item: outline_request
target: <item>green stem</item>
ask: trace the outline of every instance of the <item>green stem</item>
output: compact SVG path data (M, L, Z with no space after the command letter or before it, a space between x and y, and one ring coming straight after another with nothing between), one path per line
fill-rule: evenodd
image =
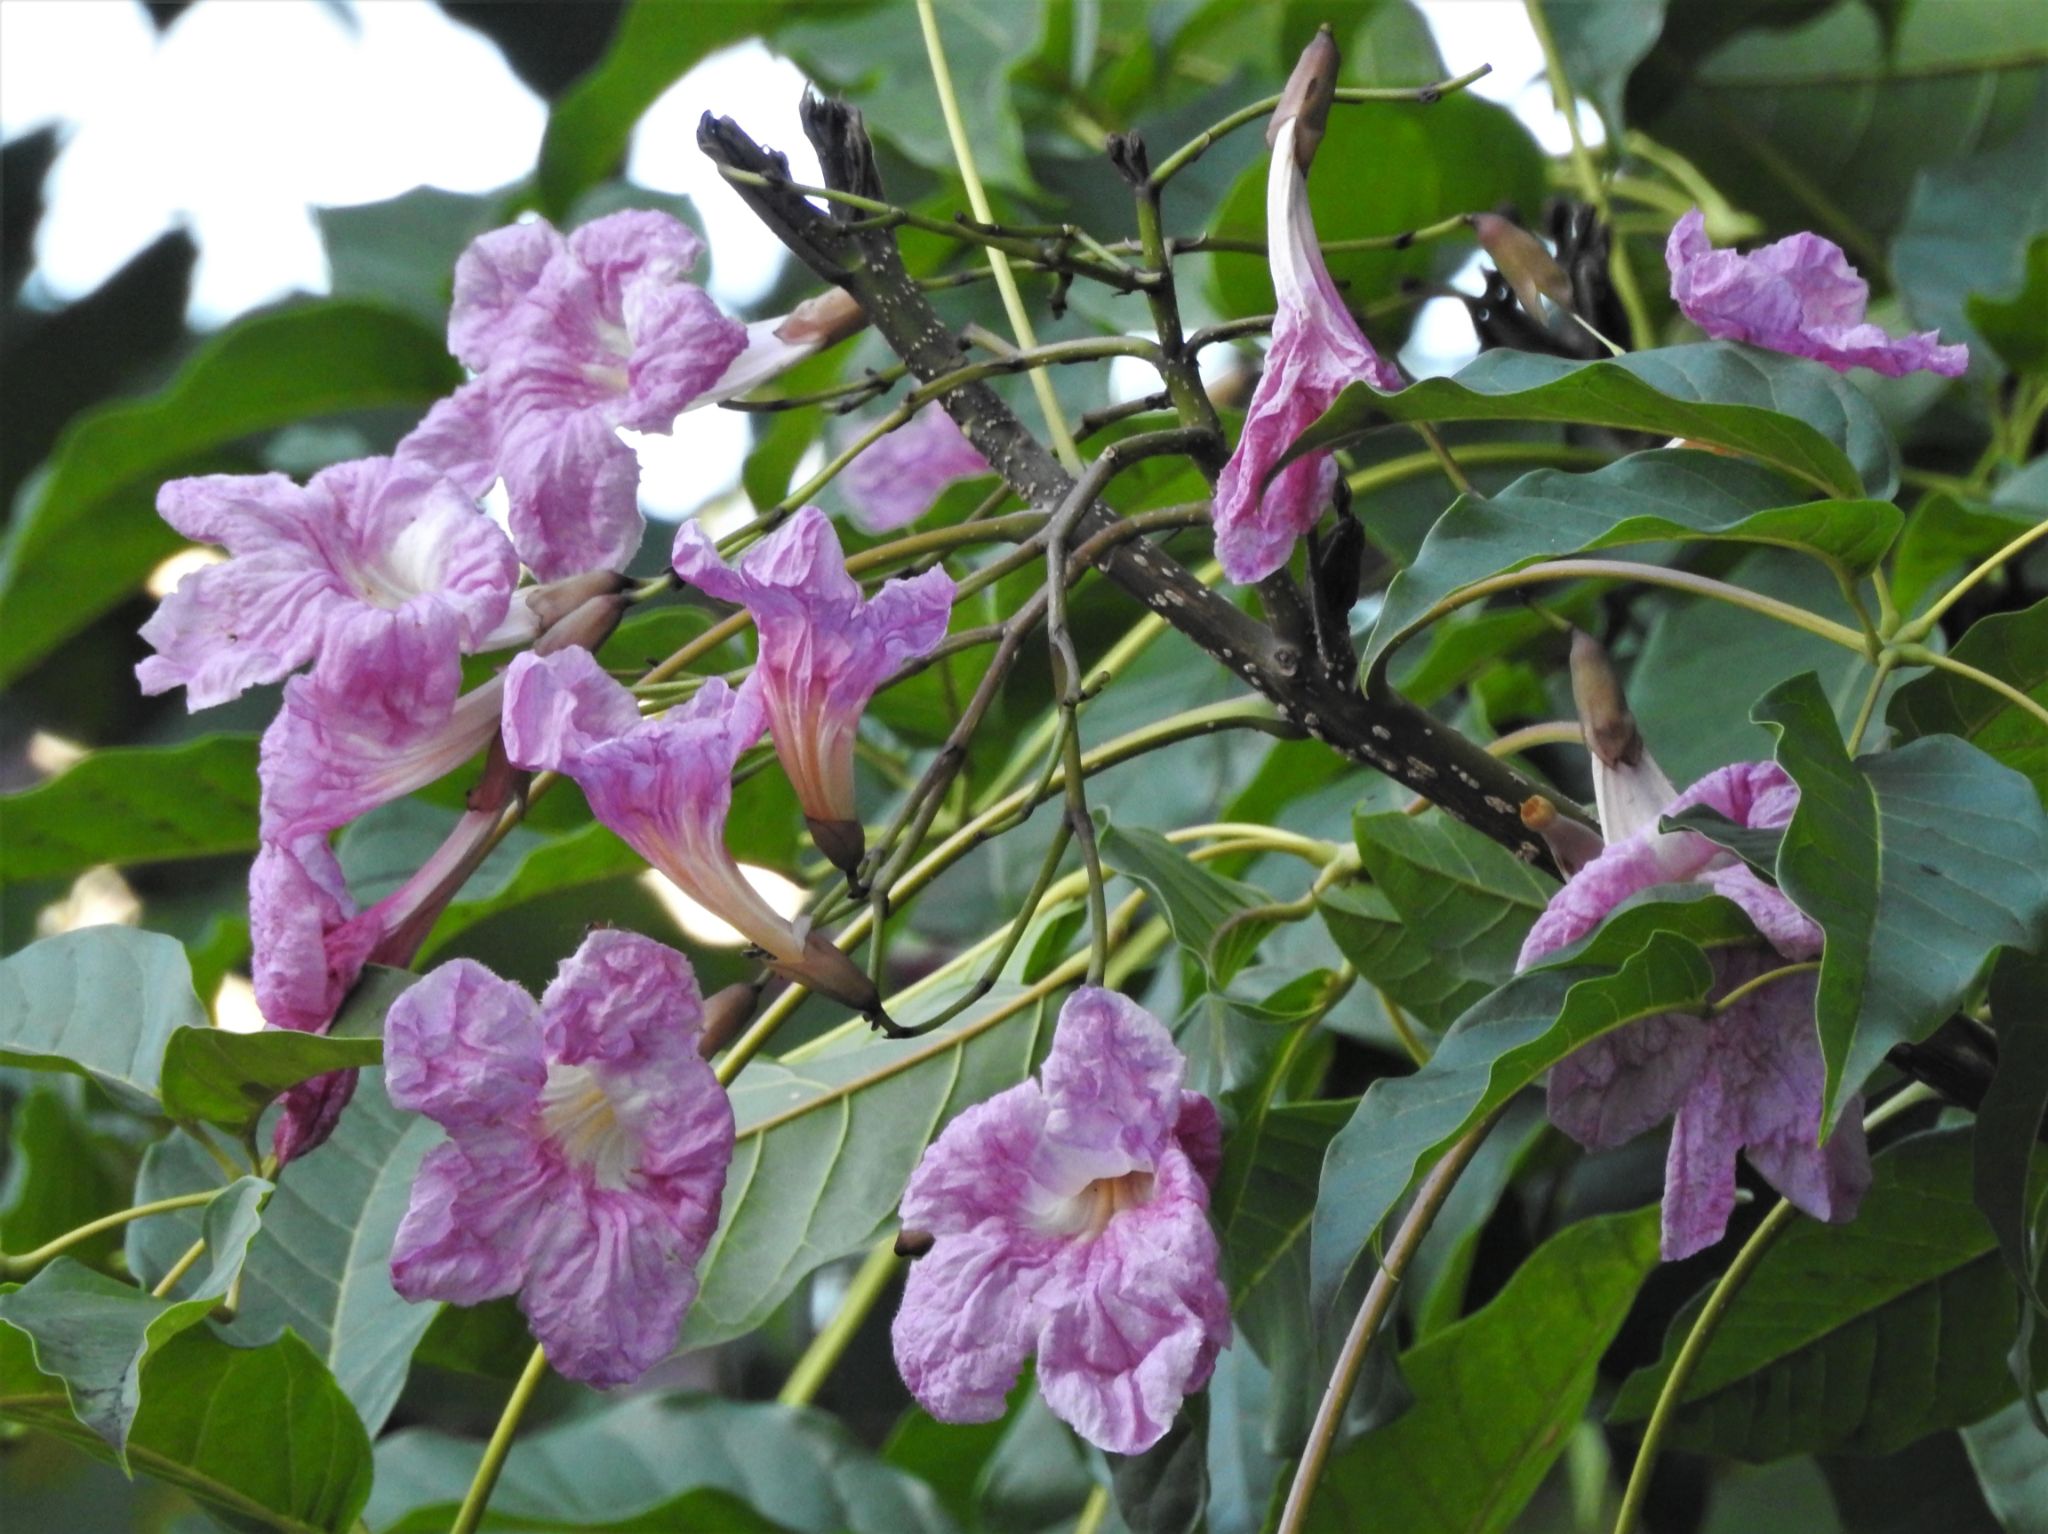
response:
M2013 538L1966 574L1951 587L1919 618L1901 628L1896 637L1905 642L1915 642L1925 639L1948 610L1970 590L2001 568L2006 563L2036 541L2048 535L2048 518L2044 518L2029 529Z
M898 1263L893 1234L876 1243L850 1281L845 1294L831 1321L812 1339L776 1398L780 1405L798 1407L810 1405L877 1302L886 1291Z
M537 1346L513 1389L490 1439L459 1511L450 1529L450 1534L475 1534L495 1487L520 1422L547 1371L547 1361L544 1349Z
M1271 113L1281 100L1279 93L1254 101L1219 120L1159 163L1149 179L1154 187L1161 186L1201 156L1220 138ZM1482 65L1472 71L1427 85L1407 88L1338 88L1334 93L1335 101L1354 104L1377 101L1411 101L1427 104L1464 89L1491 72L1491 65Z
M12 1277L28 1273L70 1248L106 1231L118 1228L133 1220L210 1203L220 1190L209 1190L163 1199L125 1209L96 1219L63 1234L29 1252L17 1255L0 1256L0 1276Z
M1859 751L1887 677L1894 665L1894 657L1886 652L1877 663L1847 741L1847 749L1852 756Z
M1112 1501L1109 1489L1097 1483L1091 1488L1074 1526L1073 1534L1099 1534L1107 1516Z
M1965 678L1998 694L2048 727L2048 708L1999 677L1955 658L1917 644L1893 645L1891 652L1907 663L1931 666Z
M931 71L954 154L975 218L985 225L994 223L992 209L978 171L940 35L933 0L917 0L917 9ZM1057 457L1070 474L1077 474L1082 466L1079 454L1049 378L1035 369L1030 376ZM1019 346L1028 350L1036 347L1035 333L1005 252L991 248L989 255L994 278Z
M1716 599L1803 630L1861 654L1868 654L1865 638L1855 630L1779 600L1691 572L1627 561L1580 558L1550 560L1472 583L1436 604L1413 625L1416 630L1486 596L1532 584L1574 579L1613 579L1634 580Z
M166 1298L178 1283L206 1251L207 1243L203 1237L194 1242L151 1290L152 1298Z
M1305 1525L1312 1496L1334 1445L1338 1426L1372 1343L1391 1308L1403 1273L1462 1173L1499 1117L1496 1111L1466 1133L1446 1153L1426 1177L1390 1243L1386 1257L1374 1277L1345 1341L1321 1401L1275 1534L1299 1534Z
M1565 118L1570 140L1570 159L1584 199L1595 208L1602 222L1611 222L1611 209L1607 192L1584 141L1578 119L1576 100L1540 0L1523 0L1529 21L1541 48L1556 110ZM1640 351L1654 345L1655 333L1645 301L1631 266L1625 242L1615 240L1609 265L1614 290L1628 318L1633 346Z
M1798 962L1775 968L1740 984L1712 1003L1708 1010L1710 1014L1720 1014L1763 987L1800 974L1818 971L1820 967L1819 960Z

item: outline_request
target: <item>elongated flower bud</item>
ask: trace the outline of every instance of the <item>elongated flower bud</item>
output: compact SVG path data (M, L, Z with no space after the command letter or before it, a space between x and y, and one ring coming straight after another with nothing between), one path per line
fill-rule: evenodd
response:
M1267 131L1268 147L1276 147L1280 129L1290 120L1297 122L1292 149L1297 165L1306 173L1325 133L1330 108L1333 101L1341 55L1328 24L1324 24L1302 52L1270 120Z
M1584 631L1575 631L1571 650L1570 669L1575 702L1586 741L1593 754L1593 777L1602 833L1608 842L1617 842L1656 820L1658 813L1675 795L1675 789L1645 748L1616 671L1604 647Z
M1578 820L1561 814L1553 801L1542 795L1532 795L1520 807L1520 817L1525 827L1542 838L1561 874L1568 878L1600 855L1605 845L1599 834Z
M1540 299L1547 296L1563 310L1571 309L1572 293L1568 277L1542 242L1535 236L1509 220L1491 212L1465 216L1483 248L1512 287L1524 309L1539 322L1544 317Z

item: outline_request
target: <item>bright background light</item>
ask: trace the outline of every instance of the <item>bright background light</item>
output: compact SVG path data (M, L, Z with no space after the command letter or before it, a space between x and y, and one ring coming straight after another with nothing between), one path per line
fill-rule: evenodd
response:
M55 305L88 293L166 228L186 226L200 245L189 318L203 329L291 292L325 293L330 281L312 209L389 199L422 184L470 194L490 191L526 175L535 160L546 115L544 103L513 74L493 44L425 0L377 0L342 11L319 0L202 0L159 36L140 6L115 0L6 0L0 7L0 135L9 138L55 120L66 137L48 184L30 298ZM729 307L756 303L776 279L781 248L695 148L695 122L704 109L742 113L755 136L787 152L799 179L819 174L796 115L803 77L794 65L752 42L714 54L672 87L645 115L632 142L627 175L646 188L691 196L710 236L709 291ZM1495 71L1475 89L1515 110L1547 150L1561 153L1569 139L1542 80L1541 55L1519 0L1418 0L1452 73L1489 61ZM637 438L649 514L679 520L727 493L736 482L750 435L744 418L708 409L684 416L672 437ZM1442 372L1472 352L1470 328L1455 300L1426 303L1403 359L1416 372ZM1599 141L1598 121L1583 113L1588 138Z

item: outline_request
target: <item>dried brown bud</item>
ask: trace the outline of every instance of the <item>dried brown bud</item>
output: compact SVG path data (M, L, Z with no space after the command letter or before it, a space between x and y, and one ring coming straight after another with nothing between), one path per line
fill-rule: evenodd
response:
M859 820L847 819L824 820L805 815L806 823L814 843L830 863L851 878L855 876L866 850L864 830Z
M859 302L844 289L832 288L796 306L774 332L777 339L792 345L815 345L822 348L850 336L866 325L867 318Z
M590 598L548 627L533 647L532 653L538 656L550 655L572 647L580 647L595 653L611 635L629 605L622 595L614 593Z
M900 1230L893 1247L896 1256L912 1259L921 1257L932 1249L936 1239L932 1233L924 1231L905 1228Z
M1609 767L1632 766L1641 760L1643 749L1642 740L1618 676L1604 646L1582 630L1575 630L1570 653L1570 673L1575 702L1586 742L1595 755Z
M870 977L844 953L818 932L807 934L803 958L792 961L776 959L770 961L772 968L816 993L831 998L883 1026L889 1026L878 991Z
M534 587L521 595L534 614L542 631L547 630L592 598L617 593L626 587L629 579L619 571L591 571Z
M1580 821L1562 814L1553 801L1542 795L1534 795L1524 801L1520 808L1520 817L1525 827L1542 838L1560 872L1569 877L1588 864L1604 850L1604 844L1598 833Z
M1294 151L1297 163L1306 173L1324 136L1342 58L1329 25L1325 23L1303 51L1274 110L1266 131L1269 148L1276 142L1280 128L1295 119Z
M1512 287L1524 309L1539 322L1544 318L1540 298L1547 296L1563 310L1571 310L1572 292L1568 277L1539 238L1504 217L1489 212L1465 216L1480 244Z
M762 982L740 982L725 987L705 1000L703 1008L703 1026L699 1043L699 1053L708 1060L735 1037L754 1012L762 989Z

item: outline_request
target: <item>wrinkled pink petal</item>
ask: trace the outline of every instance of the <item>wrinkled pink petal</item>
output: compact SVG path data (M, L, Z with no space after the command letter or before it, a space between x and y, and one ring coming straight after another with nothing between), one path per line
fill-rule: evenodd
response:
M451 1135L423 1164L392 1251L393 1282L405 1297L471 1303L513 1291L554 1368L569 1377L600 1388L629 1383L669 1354L697 1289L696 1268L715 1231L735 1135L730 1103L695 1046L703 1021L698 983L683 956L636 934L600 930L587 937L539 1002L467 960L444 966L395 1002L386 1034L387 1086L395 1103L435 1117Z
M715 597L748 607L759 633L758 677L777 751L806 814L821 820L854 820L854 746L860 717L876 689L909 660L929 653L946 634L955 587L942 568L887 582L870 602L847 571L837 535L823 511L808 505L728 567L707 534L693 521L679 527L672 556L678 575Z
M1821 362L1841 373L1860 365L1894 378L1922 369L1947 377L1961 376L1968 367L1968 347L1942 344L1933 330L1894 338L1877 325L1864 322L1869 290L1837 244L1811 233L1799 233L1747 255L1711 247L1701 211L1695 208L1681 218L1667 240L1666 260L1672 277L1672 296L1686 316L1711 337L1739 341Z
M325 469L301 489L282 475L217 475L171 481L158 494L159 515L188 538L225 547L230 558L187 575L140 631L158 653L138 666L138 679L149 694L184 685L192 709L230 700L249 686L281 679L327 652L344 629L430 625L449 655L476 650L505 617L518 576L518 563L504 535L457 486L424 464L370 458Z
M900 1373L920 1403L942 1421L987 1421L999 1416L1025 1357L1037 1353L1041 1389L1050 1408L1092 1442L1114 1453L1138 1453L1162 1437L1186 1396L1204 1385L1231 1331L1216 1239L1207 1221L1208 1186L1219 1152L1219 1125L1212 1103L1179 1087L1186 1066L1163 1026L1128 1001L1101 990L1082 990L1065 1004L1041 1081L1023 1083L959 1115L927 1150L902 1200L903 1227L933 1237L931 1250L912 1267L892 1335Z
M639 547L645 524L638 505L639 460L602 414L587 410L535 411L504 423L497 438L496 465L506 484L512 538L526 563L541 581L559 580L585 571L624 568Z
M1276 135L1269 172L1267 206L1270 259L1277 303L1272 342L1236 448L1218 481L1214 505L1217 552L1229 580L1250 585L1280 569L1329 502L1336 472L1335 460L1327 453L1304 456L1267 481L1283 454L1350 384L1361 380L1386 393L1405 386L1398 369L1380 358L1347 309L1323 261L1308 205L1306 177L1293 156L1294 121Z
M516 349L523 338L529 298L550 266L563 256L567 246L559 233L545 221L538 220L493 230L475 239L457 260L448 332L449 350L473 373L488 370L504 351Z
M989 473L989 464L936 402L916 412L907 425L886 435L862 451L841 475L840 481L859 527L875 535L902 527L929 512L941 493L958 480Z

